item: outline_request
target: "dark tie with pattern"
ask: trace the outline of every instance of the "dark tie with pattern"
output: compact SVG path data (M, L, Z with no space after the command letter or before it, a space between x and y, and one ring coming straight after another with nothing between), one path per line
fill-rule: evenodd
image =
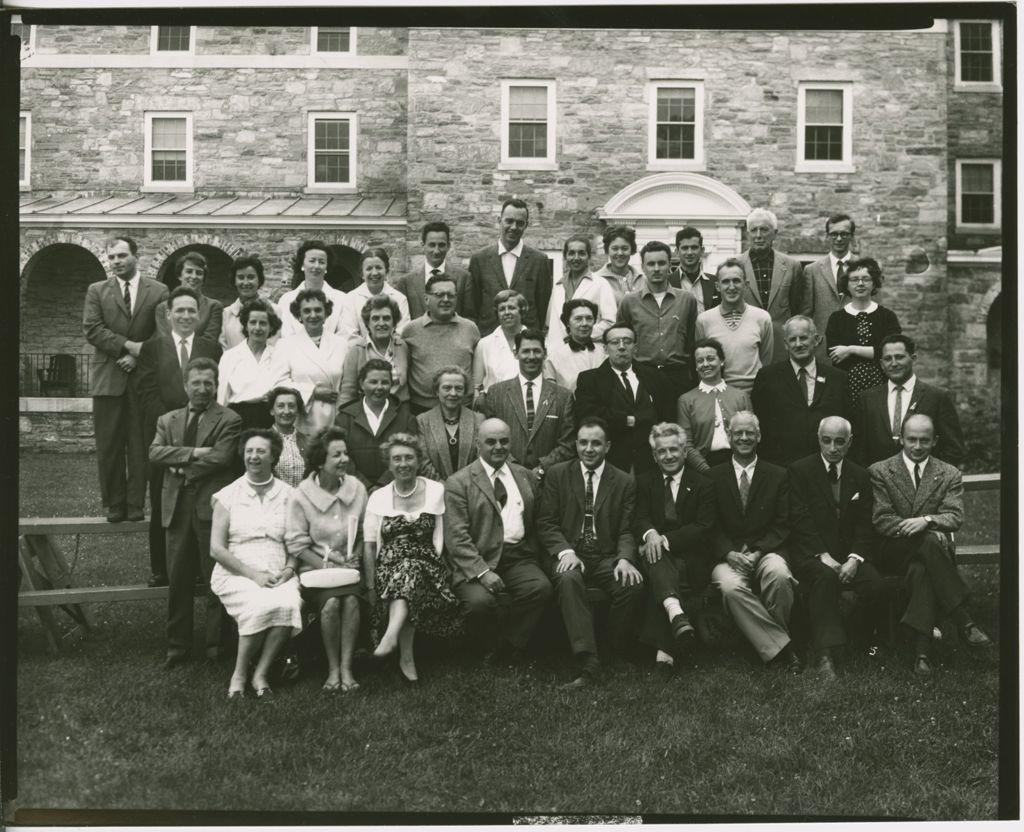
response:
M921 464L915 464L914 469L914 476L915 488L919 488L921 483Z
M180 338L180 346L179 357L181 370L183 378L185 380L186 373L186 369L189 359L189 355L187 347L187 342L185 338Z
M500 474L495 474L494 485L494 495L501 508L504 508L507 503L508 497L507 491Z
M594 472L590 470L586 470L587 480L585 493L582 541L581 550L587 553L594 551L596 547L596 537L594 527L594 499L593 480Z
M671 485L673 477L667 474L664 479L665 492L664 497L664 509L666 521L673 522L678 522L678 517L675 502L673 498Z
M839 501L839 473L837 465L834 463L830 463L828 470L828 478L830 482L832 493L834 500L838 507Z
M628 378L627 371L624 370L620 372L625 389L627 399L631 406L635 405L635 397L634 392Z
M185 429L182 447L196 447L197 439L198 423L204 410L189 408L188 413L188 420Z
M903 389L902 385L895 386L895 404L893 412L891 431L892 438L894 442L899 440L901 432L902 421L901 417L902 413L902 393Z
M533 381L527 381L525 386L526 388L526 409L527 425L528 431L532 431L535 417L535 405L533 393Z
M741 505L745 513L749 497L750 487L750 481L748 477L746 469L742 469L739 484L739 490L741 501Z
M123 297L126 308L130 317L132 313L131 300L130 283L126 281L124 285L124 292Z

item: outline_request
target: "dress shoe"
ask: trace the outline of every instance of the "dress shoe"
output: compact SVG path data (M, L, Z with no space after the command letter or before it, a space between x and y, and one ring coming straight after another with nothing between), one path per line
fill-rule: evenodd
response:
M914 671L915 675L925 677L933 675L933 668L927 656L923 655L920 655L916 657L914 665Z
M676 677L676 671L674 665L667 662L656 662L654 670L655 678L659 681L665 683L671 682Z
M982 649L992 647L994 642L976 625L972 623L962 629L961 634L964 641L971 649Z
M589 655L580 661L580 670L576 678L560 687L564 690L570 690L581 689L593 686L599 681L601 670L601 666L596 656Z
M273 700L274 696L273 690L269 686L261 688L255 690L255 695L258 700L267 701Z
M138 508L129 508L125 514L125 519L130 522L139 522L145 520L145 515L143 510Z
M189 658L187 653L170 653L166 655L163 665L163 669L167 670L185 664Z
M226 698L230 701L239 701L244 700L245 696L244 690L229 690Z
M125 520L125 512L123 508L117 507L112 507L107 509L106 514L106 521L110 523L118 523Z
M695 639L695 631L688 617L683 613L679 613L672 618L670 622L671 631L674 638L679 641Z
M148 587L154 588L157 587L168 586L169 583L167 575L153 573L150 577L147 583Z
M795 675L799 674L803 671L803 666L799 658L789 645L788 645L774 657L769 664L770 667Z
M815 674L824 681L835 681L837 677L833 661L829 655L823 654L816 662L814 668Z

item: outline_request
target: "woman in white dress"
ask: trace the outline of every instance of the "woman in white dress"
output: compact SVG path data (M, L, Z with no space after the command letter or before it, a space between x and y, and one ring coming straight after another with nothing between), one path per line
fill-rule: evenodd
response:
M336 395L340 387L344 359L348 349L348 342L338 335L324 331L325 320L331 316L333 309L332 301L320 290L306 289L301 291L291 303L291 313L301 320L303 330L298 333L281 339L277 347L277 359L283 375L275 383L291 386L299 391L308 412L313 401L315 388L328 389Z
M341 317L347 306L346 292L335 288L327 282L327 277L335 268L334 256L327 244L318 240L307 240L301 244L293 260L293 283L298 281L294 288L284 293L278 300L278 313L282 321L281 338L299 334L304 330L297 312L293 311L293 303L300 293L308 289L320 290L331 305L323 323L324 332L344 335Z
M271 474L281 450L280 438L271 430L251 429L243 432L240 441L246 474L214 494L210 553L216 562L210 578L210 587L238 625L239 639L236 661L229 685L228 699L244 697L250 664L257 661L250 683L260 699L272 694L268 676L271 664L290 637L301 631L300 597L295 557L287 555L284 541L289 497L293 489Z
M519 365L515 353L514 339L517 334L525 328L522 320L528 308L528 302L524 296L510 289L498 291L494 299L494 306L499 325L492 333L481 338L477 344L473 360L473 382L475 395L485 392L492 384L515 377L519 371Z

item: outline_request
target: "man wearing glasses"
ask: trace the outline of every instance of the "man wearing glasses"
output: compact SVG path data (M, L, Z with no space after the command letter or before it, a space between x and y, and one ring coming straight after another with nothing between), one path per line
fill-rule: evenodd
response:
M830 315L841 307L844 301L838 290L838 283L841 276L847 273L855 231L855 221L847 214L839 213L831 216L826 220L825 230L829 251L827 255L807 266L805 270L806 289L808 293L809 309L806 314L813 319L818 332L824 333ZM824 364L831 364L824 341L816 349L816 360Z

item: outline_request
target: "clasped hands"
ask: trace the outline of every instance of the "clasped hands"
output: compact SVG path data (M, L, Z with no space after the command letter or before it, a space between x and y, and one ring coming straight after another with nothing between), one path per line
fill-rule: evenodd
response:
M643 576L626 558L619 558L613 569L613 577L624 586L640 585L643 581ZM576 568L585 574L585 565L577 556L573 550L567 550L559 558L556 568L556 573L564 573Z
M295 574L294 569L290 570L286 567L276 571L264 570L253 570L249 576L258 586L265 588L272 588L281 585L291 578Z
M841 583L845 584L850 582L855 576L858 570L859 562L856 557L848 557L846 561L841 564L826 552L818 555L818 559L826 566L837 572Z
M923 517L917 517L915 518L906 518L899 523L896 528L896 536L907 537L925 531L928 527L928 521Z
M739 551L729 551L726 557L726 561L734 570L742 575L747 576L752 574L757 563L761 559L761 554L758 550L748 551L745 546Z

